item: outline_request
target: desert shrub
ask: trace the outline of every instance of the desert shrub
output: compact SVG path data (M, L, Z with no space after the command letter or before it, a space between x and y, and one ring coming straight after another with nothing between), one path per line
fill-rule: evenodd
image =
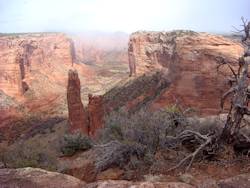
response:
M90 138L79 133L75 133L77 134L68 134L64 136L62 141L60 151L61 149L62 154L66 156L70 156L74 155L77 151L84 151L90 149L93 145L93 144Z
M39 150L39 147L35 148L28 145L24 145L21 143L10 148L3 153L1 158L4 163L9 168L17 168L30 167L41 168L49 170L56 170L56 157L52 155L49 154L51 153L45 153Z
M166 136L170 135L172 136L177 134L186 128L187 124L186 118L183 115L179 110L168 109L160 110L155 112L151 112L147 110L143 109L135 114L130 115L123 111L113 112L106 118L105 123L105 127L100 136L103 143L113 140L118 140L124 143L129 142L129 143L133 142L141 144L147 146L148 149L154 153L157 148L161 146L162 140L164 140Z
M96 168L98 171L102 171L112 166L118 166L122 168L125 165L129 162L132 156L136 156L136 158L141 159L145 152L145 147L141 145L129 143L123 143L116 140L109 142L105 144L99 144L95 146L96 158Z
M103 165L102 169L109 165L114 164L115 160L120 165L126 164L133 168L138 168L138 164L140 166L151 165L154 161L154 155L158 150L165 149L167 145L166 142L167 138L169 135L173 136L179 133L186 128L187 124L186 118L183 115L180 110L172 108L170 109L165 109L154 112L149 111L145 109L142 109L138 112L134 114L129 114L124 111L120 111L114 112L110 114L106 117L105 122L105 127L102 131L100 135L100 140L101 144L107 144L113 142L119 143L122 148L118 150L123 152L115 152L114 147L110 147L108 152L110 156L105 158L101 159ZM117 153L112 155L111 153ZM112 157L115 155L117 157ZM116 154L120 153L120 155Z

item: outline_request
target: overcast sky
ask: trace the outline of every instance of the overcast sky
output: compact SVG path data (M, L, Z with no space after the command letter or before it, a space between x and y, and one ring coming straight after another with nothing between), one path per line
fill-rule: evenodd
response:
M0 32L33 32L56 31L72 32L89 31L96 30L94 31L116 32L116 31L133 32L139 30L162 30L185 29L190 29L198 31L217 32L230 32L232 29L232 24L236 26L241 24L240 17L243 16L250 19L250 0L0 0Z

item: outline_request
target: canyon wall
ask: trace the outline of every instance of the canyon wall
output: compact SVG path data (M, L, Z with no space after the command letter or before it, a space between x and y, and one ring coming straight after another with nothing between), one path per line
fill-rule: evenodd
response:
M168 89L161 94L150 106L154 109L161 108L173 104L181 105L185 109L190 108L194 109L197 113L206 115L218 113L220 109L219 105L222 94L226 91L228 80L228 75L230 75L230 70L225 67L218 72L217 68L219 60L222 59L229 62L233 65L243 53L243 48L241 44L221 36L213 35L205 33L198 33L190 31L175 31L171 32L137 32L132 34L130 38L128 51L129 59L130 74L136 78L135 74L136 72L138 78L140 75L147 74L156 70L167 72L167 77L171 84Z
M38 79L39 75L45 75L53 80L56 80L56 77L61 68L60 65L65 66L72 66L74 58L72 41L63 34L59 33L38 33L36 34L6 35L0 36L0 89L10 96L19 96L29 89L29 85L33 80Z

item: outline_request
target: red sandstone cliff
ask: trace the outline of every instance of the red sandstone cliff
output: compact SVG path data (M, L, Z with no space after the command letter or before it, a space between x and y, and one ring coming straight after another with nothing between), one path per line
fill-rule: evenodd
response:
M221 36L218 36L205 33L198 33L190 31L176 31L172 32L139 32L133 33L130 37L128 52L129 58L130 75L135 75L136 72L138 76L134 78L135 80L143 74L147 74L156 70L167 72L167 78L170 82L169 88L158 97L153 99L151 106L154 109L161 108L171 104L178 104L185 108L191 107L201 114L214 114L218 112L220 98L227 86L227 78L224 76L229 74L229 70L224 69L219 73L217 72L218 58L222 58L233 63L242 55L243 51L241 44L225 38Z
M83 83L81 89L81 98L84 104L88 104L88 93L99 95L105 93L106 90L113 87L120 80L125 77L127 73L126 56L125 50L121 44L115 42L114 46L122 47L117 51L112 48L108 48L93 46L89 46L90 42L86 45L79 40L80 45L75 45L76 40L70 39L67 35L60 33L29 33L27 34L13 34L0 36L0 93L13 98L15 101L6 107L5 103L8 103L2 95L0 95L0 134L4 132L8 135L9 127L13 127L13 130L18 129L14 127L15 121L35 117L40 117L44 119L56 116L67 117L68 110L67 105L66 92L68 76L68 70L73 67L78 73L79 80ZM93 97L90 103L90 113L96 116L89 118L94 127L99 127L102 120L96 120L98 114L102 114L102 108L98 108L99 101L97 97ZM94 65L87 65L87 61L93 57L98 57L101 62L94 62ZM79 53L79 49L84 49L84 53L80 55L85 56L79 59ZM95 130L90 130L91 134L95 135Z
M67 38L64 34L56 33L45 33L43 34L32 34L14 35L0 36L0 89L10 96L17 96L21 95L28 90L30 85L34 85L33 82L36 81L41 82L45 79L51 80L51 82L62 83L62 80L57 78L62 76L63 72L68 70L62 70L64 66L72 66L74 57L72 53L72 44L71 40ZM47 78L43 78L45 74ZM45 90L48 88L42 88Z

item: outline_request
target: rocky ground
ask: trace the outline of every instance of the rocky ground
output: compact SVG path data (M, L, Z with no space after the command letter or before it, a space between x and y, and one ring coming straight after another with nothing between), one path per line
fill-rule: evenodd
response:
M100 181L93 183L86 184L86 183L78 179L71 176L58 173L54 172L51 172L36 168L22 168L18 169L0 169L0 181L1 187L10 188L17 187L34 188L32 187L43 188L47 187L50 188L55 188L59 187L66 188L133 188L167 188L205 188L248 188L250 185L249 177L250 179L250 174L243 174L233 177L217 181L213 179L207 179L200 184L194 184L195 180L191 175L186 174L181 176L180 178L183 182L161 182L152 179L147 181L140 182L122 181L109 180L105 181Z

